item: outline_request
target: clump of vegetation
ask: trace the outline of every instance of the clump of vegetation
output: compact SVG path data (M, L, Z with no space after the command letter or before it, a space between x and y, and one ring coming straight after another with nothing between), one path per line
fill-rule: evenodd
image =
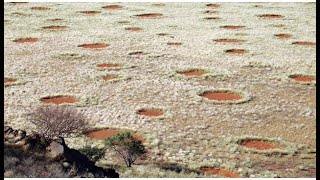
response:
M51 140L60 137L70 137L74 135L78 135L85 131L89 128L89 124L84 115L73 108L65 106L43 106L45 107L40 107L31 113L29 117L31 122L36 126L36 130L39 134L44 136L46 139Z
M126 133L119 134L113 135L115 136L110 137L105 140L105 144L107 147L111 147L125 162L127 166L127 167L131 167L131 166L135 161L136 159L140 157L144 154L146 153L145 148L141 141L136 139L132 136L130 132L124 132Z
M95 161L96 161L103 157L105 153L105 149L101 148L94 147L88 146L86 146L84 147L80 149L79 148L79 152L87 156L90 160Z

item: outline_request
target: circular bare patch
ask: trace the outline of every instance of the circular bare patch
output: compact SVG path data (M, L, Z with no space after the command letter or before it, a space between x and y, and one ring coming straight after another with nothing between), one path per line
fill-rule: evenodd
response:
M149 116L153 117L162 116L164 114L162 110L158 109L140 109L142 110L138 110L136 113L139 115L145 116Z
M43 7L31 7L31 11L32 10L45 11L50 9L51 8Z
M239 55L248 53L248 51L243 49L228 49L230 50L225 50L226 53L230 54L234 54Z
M79 11L80 13L90 15L95 15L101 13L101 11Z
M239 145L243 146L247 148L258 150L271 150L278 149L282 149L284 148L280 146L271 142L262 140L250 139L246 139L242 141L241 141Z
M238 43L243 42L243 40L235 39L216 39L212 41L214 41L220 43Z
M4 83L5 85L10 84L11 84L17 81L16 79L10 78L4 78Z
M124 29L132 32L142 31L143 29L144 28L136 27L129 27Z
M181 71L177 71L178 74L181 74L187 76L201 76L207 73L208 72L206 72L203 70L194 69L194 70Z
M209 92L205 92L202 94L200 96L205 98L209 100L223 101L230 100L234 101L235 100L239 100L243 98L238 94L230 92L213 92L207 91Z
M46 26L41 28L44 28L42 29L55 30L63 30L67 27L65 26Z
M246 102L250 100L251 100L251 96L248 94L244 92L236 91L228 89L218 89L212 90L208 89L210 90L202 90L198 92L197 93L197 97L201 99L211 103L226 104L237 104Z
M277 19L282 18L285 16L274 14L261 14L263 15L258 15L258 17L268 19Z
M59 22L65 20L61 18L55 18L53 19L48 19L48 21L55 22Z
M71 96L53 96L51 97L45 97L40 99L41 102L46 103L58 104L62 104L66 103L70 104L75 103L80 101L76 98Z
M219 17L207 17L203 19L210 20L218 20L222 18Z
M201 167L200 170L204 173L210 174L214 174L229 178L241 178L239 174L233 172L226 169L219 169L211 167Z
M164 14L158 13L146 13L148 14L143 14L135 15L136 17L143 18L158 18L162 16Z
M31 43L39 41L39 39L37 38L17 38L19 39L15 39L14 42L19 43Z
M78 47L86 48L93 49L101 48L105 48L109 46L109 44L101 43L93 43L91 44L86 44L78 45Z
M106 76L102 76L103 80L108 81L117 79L120 77L117 75L104 75Z
M317 79L313 76L309 75L304 75L298 74L300 75L289 75L289 79L290 78L298 82L307 83L311 83L311 82L316 80Z
M167 45L174 46L181 46L183 44L180 42L168 42Z
M123 6L119 5L109 5L108 6L104 6L101 8L105 9L110 10L115 10L122 9Z
M219 8L221 5L217 4L207 4L206 6L213 9Z
M280 39L288 39L292 37L292 35L288 34L276 34L274 35Z
M244 26L237 26L231 25L227 25L225 26L219 26L222 28L230 30L236 30L246 27Z
M98 64L97 67L103 69L108 69L117 68L123 66L120 64L106 63L102 63L104 64Z
M299 41L295 41L297 42L293 42L292 44L297 45L309 46L313 46L317 44L313 42Z
M90 131L85 133L85 135L92 139L101 140L105 139L120 133L124 133L125 132L124 130L112 129L99 129L101 130L96 130ZM136 133L131 133L132 136L136 139L142 142L146 141L144 139L144 138Z

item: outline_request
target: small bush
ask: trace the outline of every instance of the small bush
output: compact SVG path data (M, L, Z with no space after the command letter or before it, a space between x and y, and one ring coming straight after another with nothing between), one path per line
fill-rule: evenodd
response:
M115 135L106 139L105 141L105 145L112 148L112 149L116 151L119 156L124 160L127 166L127 167L131 167L135 160L141 156L146 153L145 148L141 141L138 140L133 137L130 132L126 132L124 133Z
M105 153L105 150L100 148L88 146L86 146L78 150L81 153L87 156L90 160L95 161L96 161L103 157Z

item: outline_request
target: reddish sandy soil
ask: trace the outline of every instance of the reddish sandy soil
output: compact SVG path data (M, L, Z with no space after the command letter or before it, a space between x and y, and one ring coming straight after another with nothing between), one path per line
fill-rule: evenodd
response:
M4 79L4 83L7 84L12 83L16 81L15 79L5 78Z
M296 80L294 81L306 82L310 82L316 79L314 78L316 77L308 76L294 76L290 78Z
M101 7L104 9L111 10L117 10L122 8L124 6L118 5L107 5L109 6L105 6Z
M292 37L292 35L288 34L276 34L275 36L279 38L280 39L288 39Z
M298 41L296 42L291 43L297 45L311 46L316 45L316 43L312 42Z
M108 75L101 77L106 81L113 80L111 79L115 79L118 77L114 75Z
M264 150L279 149L283 149L283 147L281 147L270 142L259 140L245 140L240 143L240 145L245 147L259 150Z
M57 96L55 97L41 98L41 100L40 101L44 103L62 104L63 103L74 103L79 101L79 100L71 96Z
M229 54L240 54L238 55L248 53L248 51L243 49L232 49L224 51Z
M14 42L19 43L31 43L36 42L40 39L36 38L22 38L14 40Z
M93 15L101 13L100 11L80 11L80 13L89 15Z
M137 113L137 114L145 116L159 116L163 115L163 112L161 110L153 109L141 109L143 110L139 110Z
M143 29L144 28L136 27L127 27L129 28L125 28L125 30L132 31L133 32L142 31Z
M102 140L106 138L110 137L119 133L121 133L125 132L124 130L108 129L100 129L102 130L91 131L86 133L85 135L93 139ZM145 141L144 138L139 135L135 133L131 133L131 134L134 138L143 142Z
M43 7L31 7L32 10L36 10L43 11L49 10L51 8Z
M207 4L206 6L213 9L219 8L221 6L218 4Z
M218 169L207 167L209 168L200 168L200 170L204 173L212 174L216 174L224 177L231 178L240 178L240 175L228 170L224 169Z
M109 46L108 44L102 43L94 43L92 44L86 44L78 45L78 47L87 48L92 49L101 48L105 48Z
M181 74L187 76L201 76L207 72L200 70L190 70L192 71L178 72L176 73Z
M160 13L149 13L147 14L143 14L135 15L136 17L143 18L157 18L162 16L162 14Z
M235 39L215 39L217 40L212 40L219 43L236 43L243 42L243 40Z
M272 19L278 18L282 18L285 16L273 14L264 14L263 15L259 15L257 16L261 18Z
M105 64L98 64L97 67L102 68L108 68L117 67L121 67L121 65L119 64L103 63Z
M67 27L65 26L46 26L44 27L43 28L43 29L54 30L63 30Z
M222 26L220 27L226 29L231 30L235 30L243 28L245 26L236 26L232 25L228 25L226 26Z
M224 101L225 100L239 100L243 98L239 95L234 93L222 92L206 92L201 95L199 95L207 99L212 100Z

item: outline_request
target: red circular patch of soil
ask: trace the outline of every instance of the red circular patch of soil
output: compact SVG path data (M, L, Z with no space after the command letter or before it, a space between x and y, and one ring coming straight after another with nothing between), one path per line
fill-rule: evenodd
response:
M124 6L118 5L107 5L109 6L105 6L101 7L104 9L111 10L117 10L122 8Z
M235 30L240 29L246 27L244 26L236 26L232 25L228 25L226 26L221 26L221 28L222 28L230 30Z
M176 73L181 74L187 76L201 76L206 73L205 71L201 70L189 70L191 71L178 72Z
M31 7L32 10L36 10L43 11L49 10L51 8L43 7Z
M31 43L36 42L40 39L36 38L18 38L20 39L15 39L14 42L19 43Z
M229 92L204 92L204 93L200 95L200 96L210 100L222 101L231 100L239 100L243 98L239 95L235 93Z
M315 80L316 78L312 76L298 75L292 75L294 76L289 76L290 78L296 80L294 81L305 82L311 82Z
M240 145L248 148L259 150L264 150L277 149L281 149L283 148L279 146L275 144L274 144L271 142L260 140L245 140L241 142Z
M207 4L206 6L213 9L219 8L221 6L218 4Z
M80 11L80 13L89 15L93 15L101 13L100 11Z
M132 32L142 31L143 29L144 28L136 27L129 27L124 29Z
M300 45L309 46L313 46L317 44L313 42L300 41L296 41L298 42L294 42L291 44Z
M102 140L106 138L110 137L119 133L123 133L125 132L124 130L108 129L103 129L99 130L92 131L85 133L85 135L93 139ZM131 134L134 138L143 142L144 142L144 138L142 137L136 133L131 133Z
M271 19L275 19L282 18L285 16L273 14L264 14L262 15L258 15L258 17L262 18Z
M115 75L106 75L102 77L105 81L108 81L113 79L117 79L119 77Z
M94 43L92 44L86 44L78 45L78 47L87 48L92 49L101 48L105 48L109 46L108 44L100 43Z
M161 110L157 109L140 109L142 110L138 110L137 113L137 114L145 116L150 116L154 117L163 115L164 114Z
M102 64L98 64L97 67L102 68L110 68L117 67L121 67L121 64L116 64L108 63L104 63Z
M224 177L233 178L240 178L240 175L228 170L224 169L218 169L210 167L203 167L199 169L204 173L213 174L219 175Z
M167 45L174 46L181 46L183 44L180 42L170 42L168 43L167 44Z
M219 17L207 17L203 19L210 20L218 20L222 18Z
M243 49L232 49L224 51L229 54L239 54L237 55L248 53L248 51Z
M63 30L67 27L65 26L46 26L41 28L44 28L42 29L55 30Z
M16 79L8 78L4 78L4 84L8 84L13 83L17 81Z
M292 35L288 34L276 34L274 35L280 39L288 39L292 37Z
M212 40L219 43L236 43L243 42L243 40L235 39L215 39L217 40Z
M162 14L160 13L149 13L147 14L143 14L135 15L136 17L143 18L158 18L162 16Z
M60 104L65 103L74 103L80 101L76 98L71 96L55 96L53 97L45 97L40 99L41 102L46 103Z

